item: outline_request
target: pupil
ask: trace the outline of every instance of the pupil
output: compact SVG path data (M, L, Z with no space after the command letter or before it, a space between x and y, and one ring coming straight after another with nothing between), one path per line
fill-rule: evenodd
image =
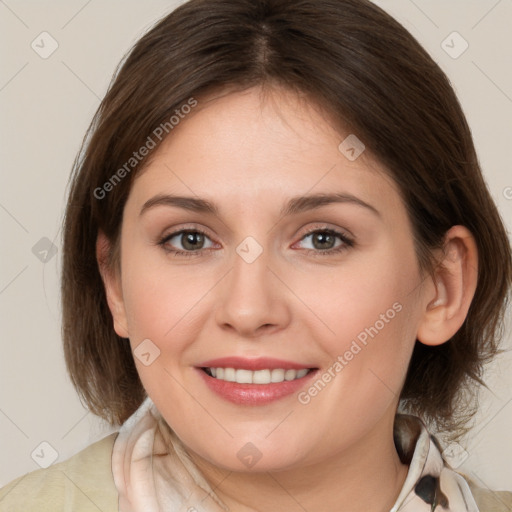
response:
M330 234L322 233L317 233L314 238L315 241L315 239L320 241L320 248L326 248L321 246L326 244L326 241L330 246L329 242L332 243L334 237ZM329 247L327 248L332 248L330 247Z
M194 250L198 249L197 248L196 244L201 242L203 238L203 234L199 233L190 232L185 234L185 240L183 244L184 247L188 249ZM190 243L191 245L192 246L187 247Z

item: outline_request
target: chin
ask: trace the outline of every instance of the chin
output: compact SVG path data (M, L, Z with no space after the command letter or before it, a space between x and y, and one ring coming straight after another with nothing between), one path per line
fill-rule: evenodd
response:
M268 443L265 447L258 448L257 443L248 442L233 442L227 450L206 453L196 452L203 458L215 466L229 471L238 472L256 473L263 472L275 472L290 469L299 464L298 450L294 450L288 443L285 453L279 452L278 447Z

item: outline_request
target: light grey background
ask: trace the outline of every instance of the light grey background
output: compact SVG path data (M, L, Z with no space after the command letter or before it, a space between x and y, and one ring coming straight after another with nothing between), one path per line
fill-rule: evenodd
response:
M67 180L78 146L121 57L152 23L182 2L160 0L140 1L59 0L51 2L0 0L1 67L0 72L0 148L1 154L0 211L1 241L0 290L1 339L0 433L0 487L21 474L40 468L36 461L48 462L53 452L46 442L55 450L58 463L113 431L82 407L66 373L61 347L59 298L60 238ZM510 231L512 215L512 180L510 151L512 147L512 2L508 0L381 0L376 2L410 30L448 75L460 99L472 131L486 180ZM479 485L512 491L512 357L508 353L487 369L486 378L491 391L482 391L481 407L473 433L453 453L459 470L469 474ZM51 39L39 35L46 30L59 45L55 52L44 60L30 45L34 40L40 52L50 50ZM49 245L44 236L54 243L58 252L45 263L40 260ZM464 43L453 31L457 31L469 45L466 51L454 59ZM506 346L512 348L509 317Z

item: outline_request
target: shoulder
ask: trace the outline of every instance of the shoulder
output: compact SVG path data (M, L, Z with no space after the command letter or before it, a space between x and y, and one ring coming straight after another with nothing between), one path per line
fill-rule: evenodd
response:
M465 480L466 480L480 512L512 512L512 491L498 491L492 490L478 486L475 482L465 475L463 475Z
M65 461L53 465L45 469L39 469L22 476L12 481L0 489L0 512L54 512L60 510L72 510L78 512L98 511L111 512L118 510L118 497L113 478L111 467L112 448L118 433L116 432L92 444Z

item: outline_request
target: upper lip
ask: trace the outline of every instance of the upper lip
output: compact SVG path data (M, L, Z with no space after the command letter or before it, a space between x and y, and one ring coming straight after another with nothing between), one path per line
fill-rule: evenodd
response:
M310 369L314 366L301 364L296 362L266 357L250 358L246 358L234 356L226 357L208 360L201 363L196 366L204 368L228 368L254 370L273 369Z

